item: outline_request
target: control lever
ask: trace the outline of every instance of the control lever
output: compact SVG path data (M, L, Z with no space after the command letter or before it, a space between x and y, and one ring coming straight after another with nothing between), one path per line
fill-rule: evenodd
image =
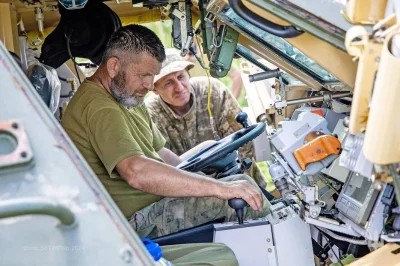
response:
M248 115L244 112L240 112L240 113L236 115L235 120L243 126L243 128L245 128L249 127L248 120L247 122Z
M244 207L248 206L247 202L240 198L235 198L228 200L228 205L235 210L236 214L238 218L238 222L239 224L243 224L244 214Z
M278 78L279 80L280 70L278 67L277 69L264 72L251 75L247 76L249 77L249 82L253 82L267 79L274 78Z

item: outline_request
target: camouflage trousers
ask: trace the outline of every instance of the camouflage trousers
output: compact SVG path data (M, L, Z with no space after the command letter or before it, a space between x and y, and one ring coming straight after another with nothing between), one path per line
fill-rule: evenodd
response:
M163 236L200 225L220 218L225 218L225 221L237 221L235 211L228 206L228 202L214 197L205 197L199 198L191 197L189 198L166 198L154 203L143 209L133 214L129 221L131 225L136 231L140 237L150 237L150 238ZM257 218L266 216L269 212L270 203L263 195L263 210L259 211L254 211L249 207L245 208L245 219L252 218ZM219 180L223 181L247 180L255 186L258 186L253 179L246 175L241 174L226 177Z

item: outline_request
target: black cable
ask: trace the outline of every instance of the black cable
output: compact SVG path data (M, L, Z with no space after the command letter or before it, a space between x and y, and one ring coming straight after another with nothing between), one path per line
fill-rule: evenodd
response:
M67 79L63 77L59 76L58 77L60 80L61 81L67 82Z
M72 55L70 47L70 38L72 34L72 31L71 34L70 33L67 37L67 33L65 36L67 40L67 47L68 53L70 57L74 64L75 69L77 77L79 81L79 84L81 84L81 82L77 68L77 64L74 57Z
M241 0L229 0L229 4L230 6L236 14L246 21L267 32L273 35L283 38L293 38L298 36L304 33L303 31L299 30L292 26L284 26L276 24L252 12L245 6Z
M270 202L272 205L282 202L287 206L291 206L289 205L294 204L296 203L294 200L286 198L279 198L275 199L275 198L271 200L270 201Z
M79 84L81 84L81 82L77 68L75 61L75 57L73 60L74 61L74 65L78 80L79 80Z
M386 225L387 218L389 217L389 206L386 205L384 208L383 215L383 228L382 230L384 234L387 234Z

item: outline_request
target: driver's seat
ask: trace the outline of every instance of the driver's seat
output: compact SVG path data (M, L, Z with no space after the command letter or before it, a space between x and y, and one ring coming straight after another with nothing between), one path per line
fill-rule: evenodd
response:
M187 229L171 234L165 236L159 237L152 239L152 240L160 245L174 245L178 244L201 243L212 243L213 241L214 228L214 224L219 223L223 223L225 220L225 218L221 218L216 220L215 220L202 225Z

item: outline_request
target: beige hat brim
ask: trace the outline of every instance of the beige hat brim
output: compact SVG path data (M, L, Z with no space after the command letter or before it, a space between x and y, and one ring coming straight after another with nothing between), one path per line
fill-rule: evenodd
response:
M189 70L194 67L194 64L188 61L175 61L162 68L159 74L155 76L154 80L154 84L160 79L167 75L168 75L175 72L185 70Z

